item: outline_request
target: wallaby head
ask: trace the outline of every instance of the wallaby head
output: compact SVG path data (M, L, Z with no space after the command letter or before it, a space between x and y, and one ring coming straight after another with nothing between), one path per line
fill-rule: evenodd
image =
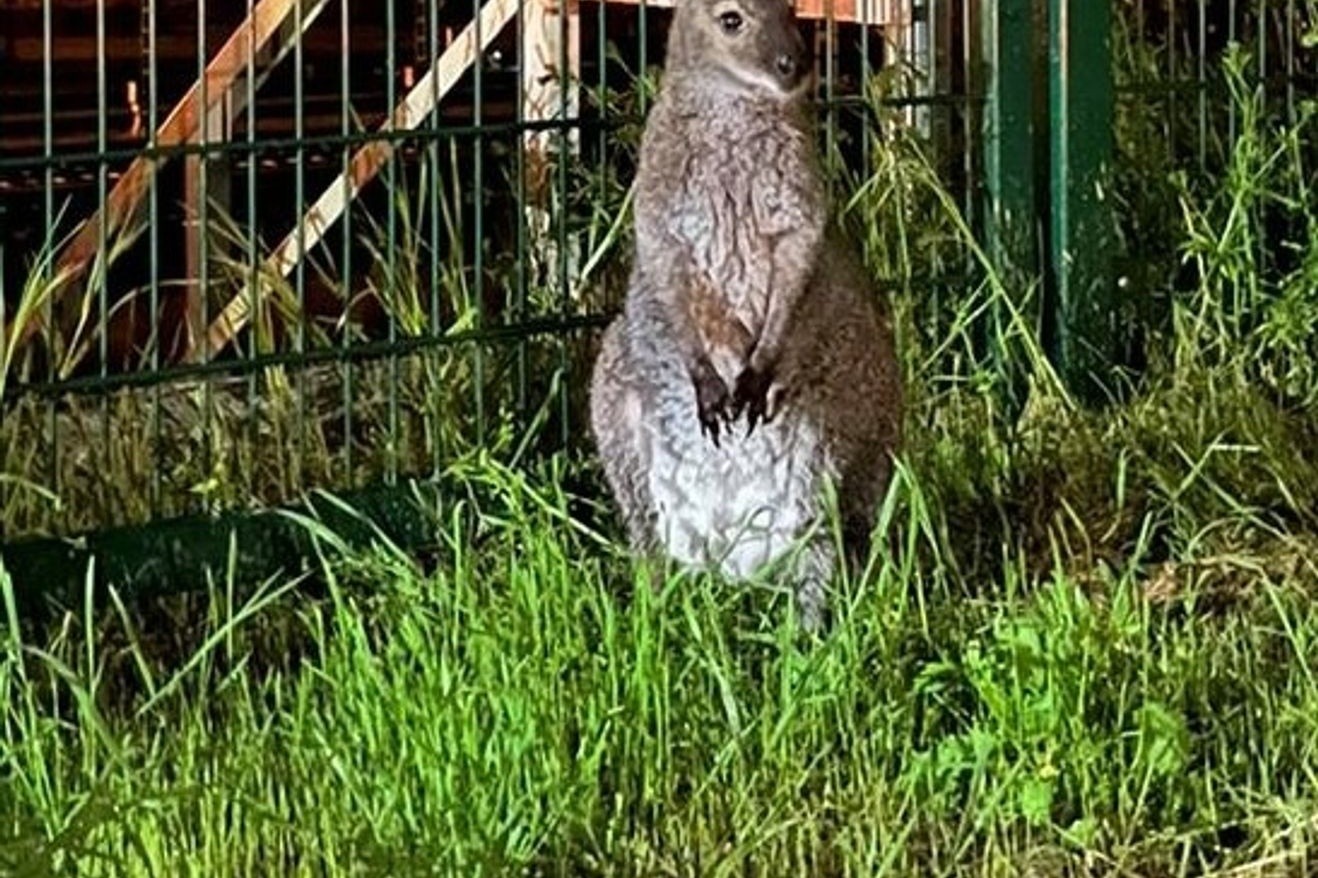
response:
M791 0L677 0L667 50L666 75L694 75L715 78L732 87L749 93L792 100L804 96L812 72L805 42L798 27Z

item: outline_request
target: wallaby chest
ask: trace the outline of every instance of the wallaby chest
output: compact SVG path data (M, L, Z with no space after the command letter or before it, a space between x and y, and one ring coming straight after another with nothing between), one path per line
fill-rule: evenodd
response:
M823 212L807 134L788 117L747 106L713 101L695 107L659 108L647 134L637 206L637 236L642 260L677 260L688 283L693 318L712 348L725 348L736 358L761 333L780 262L776 244L785 233L817 221Z

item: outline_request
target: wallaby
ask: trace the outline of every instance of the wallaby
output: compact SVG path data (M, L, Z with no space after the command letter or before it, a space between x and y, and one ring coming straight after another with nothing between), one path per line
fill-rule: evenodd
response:
M831 221L808 99L813 73L792 8L786 0L676 0L661 87L644 130L636 184L634 260L623 312L605 331L591 382L591 427L610 490L621 509L633 550L744 580L779 562L796 594L804 625L817 628L825 610L825 590L839 563L825 520L827 484L835 490L848 556L863 558L900 437L902 397L889 310L865 275L857 253Z

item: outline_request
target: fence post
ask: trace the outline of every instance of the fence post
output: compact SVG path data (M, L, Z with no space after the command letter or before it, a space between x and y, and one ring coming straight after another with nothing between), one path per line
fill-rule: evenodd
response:
M998 302L994 308L992 324L986 329L986 343L1006 384L1010 409L1018 409L1026 390L1019 356L1002 344L1008 336L1021 329L1033 331L1035 327L1012 327L1010 308L1024 309L1024 294L1039 278L1040 194L1038 182L1040 156L1035 144L1038 131L1036 99L1036 0L985 0L982 10L982 52L985 95L984 124L984 226L988 254L1011 302Z
M522 121L532 123L555 121L567 123L578 115L580 103L580 13L578 0L522 0L520 23L521 41ZM566 202L565 168L573 164L580 145L579 129L572 127L560 129L539 128L524 133L523 144L527 177L525 214L527 226L527 252L518 256L531 259L534 268L531 275L550 288L570 278L576 271L575 243L562 226L568 211L566 203L554 204L555 199ZM555 229L555 216L561 228Z
M1108 380L1115 353L1116 300L1113 273L1113 245L1108 174L1113 153L1114 100L1110 50L1112 15L1111 0L1049 0L1050 170L1051 214L1049 227L1048 282L1051 296L1054 337L1050 348L1062 378L1078 398L1098 402L1110 389Z

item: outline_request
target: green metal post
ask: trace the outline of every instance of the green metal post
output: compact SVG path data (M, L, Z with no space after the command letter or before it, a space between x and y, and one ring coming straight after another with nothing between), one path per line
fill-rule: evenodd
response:
M8 315L5 311L7 299L7 291L5 283L6 265L5 245L8 229L7 216L8 206L0 200L0 315L0 387L0 391L5 387L7 376L4 370L3 360L5 341L3 327L7 325ZM8 480L0 480L0 511L7 507L8 491ZM0 514L0 545L5 541L7 529L4 514ZM0 404L0 434L3 434L6 407Z
M983 76L986 98L984 114L984 226L989 255L1015 310L1024 311L1024 294L1039 276L1039 203L1036 102L1036 0L989 0L984 7L982 23ZM1024 388L1020 360L1001 343L1012 332L1010 303L1000 302L993 311L994 319L986 341L995 358L1013 409L1023 402Z
M1113 153L1114 98L1110 48L1112 15L1111 0L1049 0L1049 29L1051 140L1051 217L1048 261L1055 334L1051 348L1062 378L1079 398L1098 402L1110 389L1108 379L1115 351L1116 298L1113 271L1113 242L1107 175Z

